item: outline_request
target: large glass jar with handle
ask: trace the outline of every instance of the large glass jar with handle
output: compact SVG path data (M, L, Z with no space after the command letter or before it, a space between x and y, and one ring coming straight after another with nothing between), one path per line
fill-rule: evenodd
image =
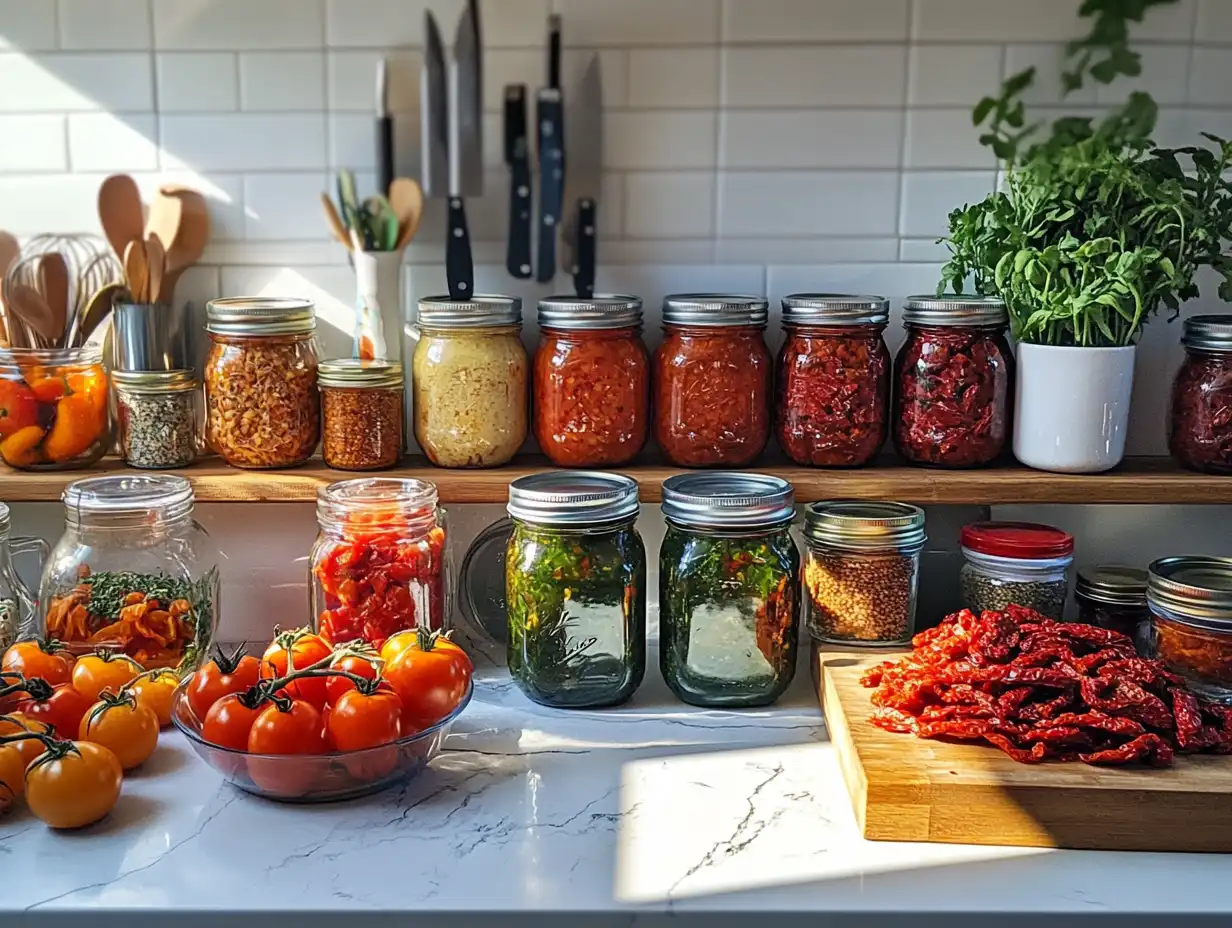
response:
M37 593L28 589L17 573L12 559L15 554L36 553L40 558L40 565L46 559L49 549L45 541L35 537L12 537L11 532L10 510L6 504L0 503L0 652L22 638L33 637L38 633L37 620Z

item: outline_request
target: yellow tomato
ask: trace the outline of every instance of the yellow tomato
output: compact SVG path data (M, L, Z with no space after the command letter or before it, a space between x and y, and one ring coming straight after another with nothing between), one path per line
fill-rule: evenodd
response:
M380 649L380 657L387 664L391 663L397 656L418 643L418 633L416 629L406 629L396 633L388 638L382 645Z
M133 694L118 697L106 698L96 703L81 720L79 740L100 745L107 748L116 756L124 770L138 766L150 757L157 744L159 728L158 718L152 710L138 704Z
M0 745L0 814L4 813L24 793L24 777L26 764L15 743Z
M174 696L179 683L178 677L171 670L157 670L140 676L127 686L127 690L133 693L139 705L149 708L157 717L161 728L166 728L171 725Z
M74 666L72 674L72 682L74 689L90 700L97 700L102 690L107 689L117 695L123 686L131 681L141 673L143 668L129 657L101 651L80 658Z
M119 797L122 780L121 763L110 750L100 745L86 742L68 742L41 755L26 771L25 780L26 801L32 813L50 827L61 829L80 828L98 821L111 811Z

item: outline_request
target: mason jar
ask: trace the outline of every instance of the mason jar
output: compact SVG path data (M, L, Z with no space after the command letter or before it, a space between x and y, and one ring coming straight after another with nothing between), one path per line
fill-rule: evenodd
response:
M629 699L644 677L646 657L646 562L644 545L635 525L639 507L637 482L623 475L595 472L551 471L518 478L510 484L508 508L514 528L506 550L507 658L512 677L524 694L537 703L553 707L592 708L617 705Z
M42 538L32 537L12 536L10 508L5 504L0 502L0 653L19 640L36 636L40 633L37 611L38 607L37 592L29 589L20 578L13 563L13 556L28 553L38 554L40 570L45 562L49 551L47 543Z
M194 669L206 659L219 619L220 600L219 563L222 555L205 529L193 518L194 496L191 484L183 477L160 474L92 477L70 483L63 492L65 530L48 557L42 573L39 599L42 622L38 634L56 638L77 655L104 647L130 656L144 667L171 667L183 672Z
M675 475L664 482L662 510L667 527L659 554L660 668L669 687L683 702L704 707L745 707L769 705L778 699L793 680L797 656L799 555L789 530L795 512L793 487L781 478L753 474L716 472Z
M444 295L420 300L412 367L413 425L417 442L433 465L451 468L496 467L508 463L527 438L529 410L528 379L529 362L521 340L521 300L513 297L477 295L471 299L455 301Z
M0 460L17 470L42 471L80 469L95 465L110 449L109 383L99 346L89 346L67 349L0 349Z
M1061 622L1068 594L1069 572L1074 560L1074 537L1068 533L1052 526L1032 523L984 521L965 525L960 533L960 545L965 562L960 571L960 585L964 607L978 614L987 611L1002 611L1009 605L1021 606Z
M322 408L322 458L328 467L340 470L357 471L381 470L395 466L401 458L404 445L403 421L404 391L403 369L400 363L386 360L366 360L343 358L322 361L317 369Z
M164 469L184 467L194 462L198 456L201 442L199 426L202 416L201 384L190 370L137 372L117 370L112 373L115 398L119 451L124 461L131 466L148 469Z
M396 632L421 626L440 631L446 623L449 576L444 511L439 507L436 485L419 479L382 477L345 480L322 488L318 493L317 512L319 532L310 557L312 608L317 633L335 645L360 639L378 648Z
M1168 429L1169 450L1176 460L1188 469L1215 474L1232 474L1232 314L1195 316L1185 320L1181 341L1185 348L1185 358L1173 381Z
M1197 556L1179 556L1157 560L1148 566L1147 602L1151 615L1150 654L1161 661L1167 669L1183 678L1187 687L1198 695L1226 705L1232 705L1232 558Z
M1147 600L1148 572L1140 568L1118 565L1098 565L1078 570L1074 593L1080 623L1095 625L1122 633L1133 639L1141 654L1148 652L1150 613Z

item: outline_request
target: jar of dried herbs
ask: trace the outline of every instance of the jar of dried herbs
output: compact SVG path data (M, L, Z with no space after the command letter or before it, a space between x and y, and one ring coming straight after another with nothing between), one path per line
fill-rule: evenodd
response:
M707 707L749 707L773 704L792 681L796 665L799 611L798 578L800 557L789 530L795 511L793 486L782 478L742 473L697 473L676 475L663 482L663 512L667 528L660 551L660 665L664 679L675 694L686 703Z
M1068 572L1074 558L1074 539L1069 533L1047 525L1013 522L980 522L964 526L960 534L960 545L966 562L960 572L960 584L964 606L977 613L989 610L999 611L1011 604L1026 607L1058 621L1062 620L1068 589Z
M1078 571L1075 587L1074 597L1078 610L1078 621L1120 632L1134 639L1142 653L1147 653L1147 648L1143 646L1149 637L1150 611L1147 602L1148 572L1140 568L1118 565L1103 565L1084 568Z
M621 704L633 694L644 676L646 653L646 562L644 544L634 525L638 512L638 485L626 476L599 472L551 471L519 478L510 483L508 511L515 525L506 552L506 595L509 636L507 650L509 668L516 684L532 701L552 707L591 708Z
M137 468L164 469L188 466L197 458L201 445L202 387L191 370L160 371L116 371L112 374L116 403L120 455L129 465Z
M365 471L392 467L398 463L403 449L403 376L401 364L386 360L363 360L347 358L322 361L318 368L318 381L321 397L323 424L322 456L327 466L340 470Z

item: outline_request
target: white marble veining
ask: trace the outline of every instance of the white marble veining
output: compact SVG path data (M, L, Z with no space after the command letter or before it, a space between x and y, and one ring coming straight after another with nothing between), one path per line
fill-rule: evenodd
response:
M532 706L501 671L485 671L475 698L434 766L404 788L344 804L299 807L262 801L232 789L199 762L178 735L167 735L146 769L128 779L117 810L104 822L78 834L54 834L21 809L0 820L0 924L69 922L127 909L162 926L168 914L384 912L390 923L443 924L465 912L580 913L567 923L646 924L670 917L675 925L723 912L831 913L871 924L894 913L1100 913L1229 912L1227 856L1131 854L864 842L860 836L805 672L779 706L764 711L708 712L675 704L653 670L630 706L601 712L561 712Z

